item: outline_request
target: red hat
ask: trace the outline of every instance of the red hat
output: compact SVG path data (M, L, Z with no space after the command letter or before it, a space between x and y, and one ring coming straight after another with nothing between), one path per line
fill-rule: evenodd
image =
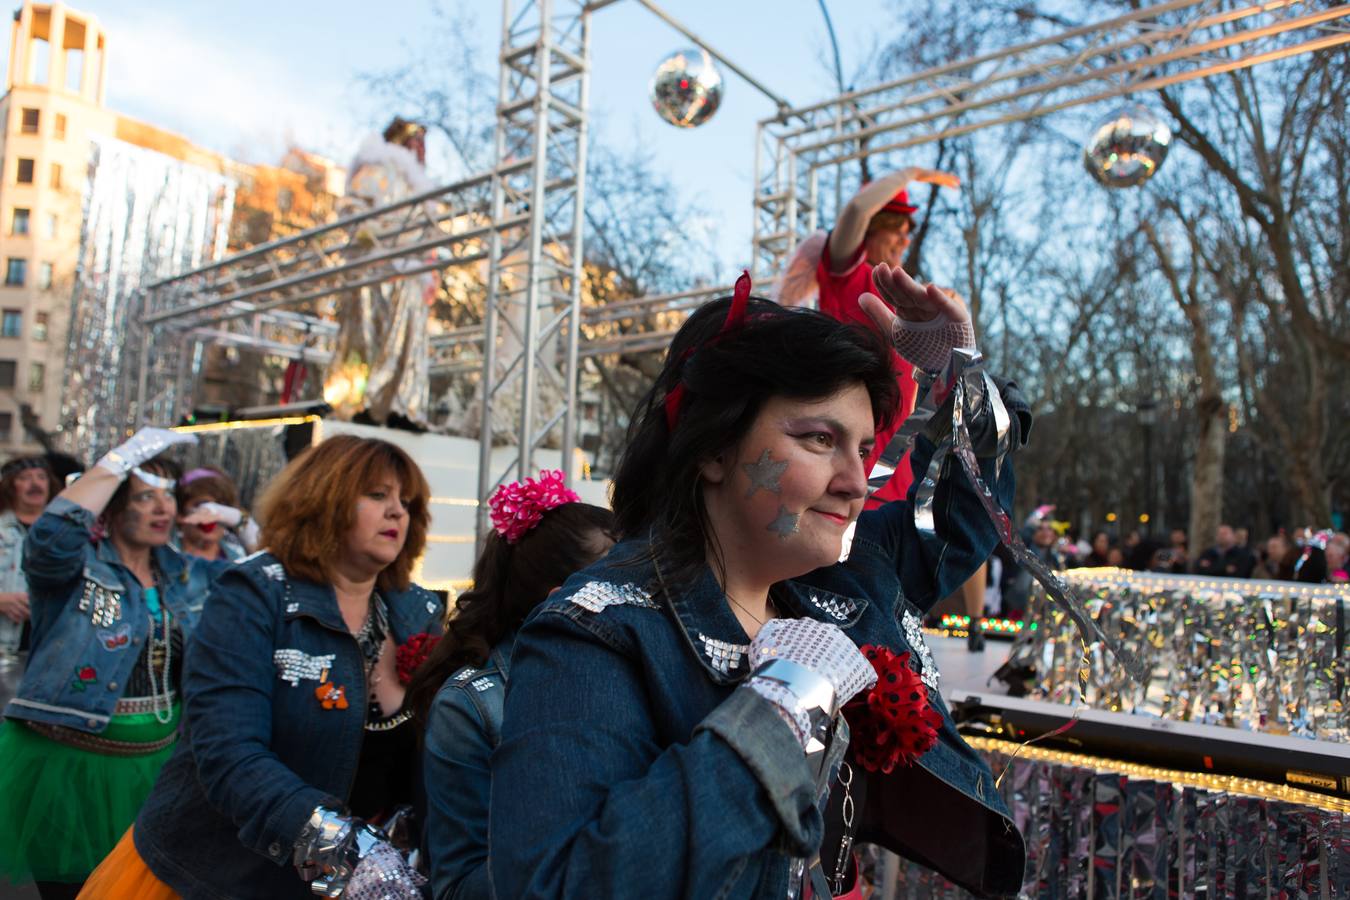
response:
M882 207L881 212L897 213L904 215L911 215L917 211L918 207L910 203L908 196L907 191L902 189L890 200Z

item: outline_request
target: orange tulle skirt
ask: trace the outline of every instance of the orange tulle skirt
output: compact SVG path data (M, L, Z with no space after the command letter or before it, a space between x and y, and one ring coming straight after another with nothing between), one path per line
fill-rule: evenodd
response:
M132 838L132 829L128 829L111 852L86 880L77 900L182 900L179 895L156 877L138 854Z

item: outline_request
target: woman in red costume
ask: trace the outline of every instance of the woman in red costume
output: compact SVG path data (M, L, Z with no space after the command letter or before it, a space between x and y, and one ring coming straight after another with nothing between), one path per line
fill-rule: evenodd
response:
M877 327L858 304L863 293L880 294L872 284L872 269L879 263L901 268L915 224L913 217L918 208L910 202L906 186L912 182L959 188L959 177L939 170L908 167L863 186L844 206L831 232L817 232L800 245L781 284L777 300L784 305L801 305L818 291L819 309L837 320ZM910 365L893 353L901 406L890 427L880 433L866 463L868 471L914 407L917 389ZM985 643L978 622L982 611L985 576L983 567L961 588L959 606L970 618L968 648L982 652ZM867 501L867 508L873 509L885 502L904 497L913 478L909 464L902 460L888 483Z
M777 300L783 305L801 305L809 301L812 292L819 291L819 309L837 320L877 327L858 304L863 293L879 294L872 283L872 269L880 263L900 268L914 225L913 214L918 208L910 203L905 187L913 181L955 188L961 183L955 175L931 169L909 167L865 185L844 206L832 231L816 233L800 245L786 273ZM911 366L893 354L901 396L900 409L891 427L879 435L866 464L868 472L892 436L915 405L916 389ZM868 500L868 509L888 501L904 497L912 478L908 465L902 463L885 487Z

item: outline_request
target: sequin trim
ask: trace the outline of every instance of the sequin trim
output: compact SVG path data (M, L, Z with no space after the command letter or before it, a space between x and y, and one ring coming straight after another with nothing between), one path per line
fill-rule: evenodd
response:
M277 668L278 678L289 683L294 687L302 680L322 681L327 672L332 668L336 654L328 654L319 656L311 655L297 649L283 648L274 651L274 664Z
M489 677L483 677L475 680L470 684L477 692L484 692L492 688L493 684L493 680Z
M749 649L749 644L735 644L709 637L701 633L698 636L703 645L705 655L713 668L723 674L729 674L733 671L740 668L742 660Z
M812 605L837 621L844 621L854 614L855 604L849 601L833 597L823 599L812 593L809 598Z
M902 626L906 640L909 644L920 667L919 673L922 681L931 691L938 691L940 675L934 659L924 637L921 620L913 612L906 610L902 616Z
M91 623L97 627L107 627L121 619L121 593L107 588L92 580L85 580L82 594L78 606L79 611L89 615Z
M572 603L594 613L598 613L611 606L624 605L648 608L657 608L657 604L651 599L650 593L634 584L624 584L620 585L608 582L587 582L570 597Z

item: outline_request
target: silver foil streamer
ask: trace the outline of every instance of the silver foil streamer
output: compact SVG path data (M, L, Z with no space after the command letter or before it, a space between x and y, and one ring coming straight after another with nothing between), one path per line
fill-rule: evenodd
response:
M139 286L208 262L224 254L236 184L224 175L109 137L91 136L89 168L83 201L83 224L72 298L60 431L68 449L81 458L92 458L125 438L139 413L133 407L140 364ZM162 386L149 384L152 393Z
M1126 677L1096 644L1089 647L1090 684L1082 700L1096 708L1340 742L1350 741L1350 715L1347 711L1347 665L1350 653L1345 646L1347 587L1100 570L1070 570L1064 576L1085 598L1090 616L1148 668L1151 677L1139 684ZM1026 620L1036 625L1020 632L1009 657L1015 663L1034 665L1037 675L1032 697L1074 704L1082 650L1077 630L1061 606L1050 603L1044 590L1035 590L1030 599Z
M948 455L956 455L1001 540L1050 597L1054 598L1079 630L1082 647L1093 645L1108 649L1126 673L1140 685L1148 681L1148 672L1134 655L1108 637L1089 614L1082 599L1023 544L1015 532L1009 518L982 477L969 432L969 422L986 411L992 418L995 437L995 471L999 473L1009 449L1011 420L995 384L984 369L983 357L976 351L954 348L946 370L927 385L911 414L888 443L869 474L869 491L874 493L886 484L917 436L936 424L944 406L951 399L951 431L941 440L914 492L912 503L915 525L922 539L938 541L933 510L937 485ZM1079 666L1080 695L1087 691L1086 670Z
M1027 868L1020 898L1135 900L1177 897L1214 899L1233 897L1335 900L1350 897L1350 814L1294 802L1187 787L1113 771L1097 771L1057 762L987 751L982 753L995 771L1009 768L1000 791L1027 843ZM876 895L919 900L970 896L921 865L901 859L895 884L876 884ZM873 865L871 871L881 873L885 865Z

